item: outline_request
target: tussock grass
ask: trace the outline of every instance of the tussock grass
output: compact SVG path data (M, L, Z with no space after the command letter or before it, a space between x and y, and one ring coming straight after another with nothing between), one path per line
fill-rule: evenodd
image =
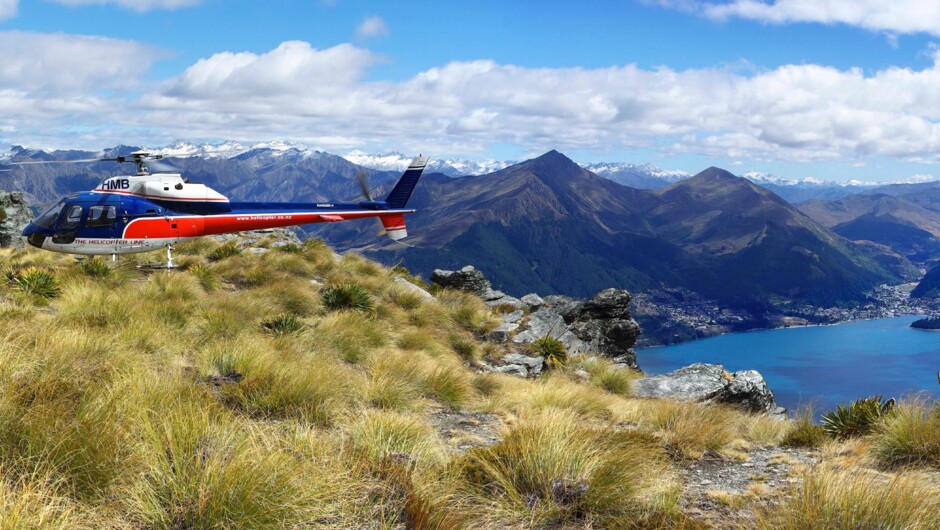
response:
M635 373L613 368L607 360L577 357L537 381L480 372L480 358L496 359L509 351L504 345L482 344L476 337L499 323L492 311L473 295L440 289L435 300L419 300L393 281L404 272L390 271L357 256L338 257L318 241L290 251L241 252L210 262L207 255L219 245L203 240L177 249L188 260L187 270L144 272L131 267L138 259L123 259L107 278L90 278L73 258L49 253L0 249L0 267L4 273L34 267L54 273L62 291L51 301L25 293L9 281L0 282L0 522L23 521L21 527L198 528L657 528L696 527L681 512L670 456L685 457L775 443L783 428L767 419L713 406L630 399L628 386ZM457 426L500 424L502 443L460 454L456 445L440 440ZM332 286L359 285L373 306L372 311L330 310L320 295ZM875 448L880 429L867 438Z
M466 330L476 333L484 333L496 328L500 322L485 305L481 299L469 293L450 289L444 289L437 296L438 302L443 306L454 323Z
M759 446L775 446L780 445L792 428L791 422L783 420L764 414L757 414L749 417L743 424L744 435L746 440Z
M672 454L678 457L696 459L702 458L706 453L717 453L735 439L739 426L740 414L725 407L670 400L651 401L649 407L645 412L645 420L656 434L660 436Z
M638 433L618 432L586 426L577 416L569 412L549 410L528 418L508 432L500 443L490 448L473 450L458 463L472 494L488 500L487 507L508 518L539 526L579 519L595 519L619 527L650 508L650 493L663 485L661 479L669 474L665 454L653 438Z
M305 481L304 464L290 455L258 441L252 432L234 431L213 418L225 417L221 414L211 415L209 410L190 407L182 403L153 415L144 423L143 440L139 449L145 458L145 475L137 483L126 502L133 518L148 526L167 528L216 528L235 527L258 528L282 528L294 526L316 515L316 507L320 498L328 496L328 484Z
M574 358L570 369L582 369L588 372L592 384L610 393L627 396L632 392L632 381L641 377L641 373L633 370L614 367L611 361L598 357L586 357L582 355Z
M928 487L914 476L899 475L888 480L870 474L848 473L829 470L821 470L803 475L802 487L778 508L764 511L758 521L758 527L769 529L803 529L816 528L839 529L878 528L930 529L940 527L940 506L936 490Z
M574 383L562 375L551 375L532 382L528 384L516 384L509 388L505 388L502 397L513 411L520 414L529 411L539 411L547 409L560 409L572 412L581 417L586 418L608 420L612 418L611 407L613 403L610 395L602 391ZM504 377L501 381L510 381Z
M829 440L828 436L822 426L815 424L813 420L813 411L811 407L803 407L799 411L781 440L781 444L788 447L813 448L819 447Z
M923 465L925 466L940 467L940 408L936 405L928 405L924 400L916 398L901 402L889 416L880 424L873 438L874 453L880 462L889 466Z
M90 521L80 515L74 504L62 491L58 483L51 477L36 473L26 475L17 480L0 480L0 525L6 529L31 529L35 528L64 530L93 528ZM0 476L9 477L4 470L0 468Z

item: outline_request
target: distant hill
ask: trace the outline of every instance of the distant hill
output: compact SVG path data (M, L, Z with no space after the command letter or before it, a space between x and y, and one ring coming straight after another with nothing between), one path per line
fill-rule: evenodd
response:
M931 298L940 296L940 266L935 266L930 270L928 271L924 277L910 294L911 297L916 298Z
M902 257L900 266L888 267L875 250L853 244L812 221L781 198L749 181L715 167L661 190L641 190L619 185L585 170L560 153L555 151L488 175L460 179L430 178L423 182L413 201L418 213L408 219L414 249L378 244L360 248L387 262L401 262L413 270L427 274L433 267L453 267L469 263L485 270L498 288L516 295L534 291L585 296L609 285L639 290L664 285L683 286L726 303L751 304L776 296L804 299L821 303L859 299L865 290L882 281L895 281L912 270ZM331 240L362 241L349 226L344 233L323 229L316 232Z
M885 245L915 261L921 262L940 255L940 194L935 194L934 190L940 190L934 183L890 186L878 190L850 196L834 201L808 201L797 205L799 209L820 223L848 239L873 241Z

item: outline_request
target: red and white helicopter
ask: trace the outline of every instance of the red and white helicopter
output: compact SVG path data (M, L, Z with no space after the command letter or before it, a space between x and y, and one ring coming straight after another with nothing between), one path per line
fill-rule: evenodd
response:
M30 245L44 250L81 255L113 255L145 252L166 248L167 266L172 267L172 245L202 236L261 229L375 217L380 220L388 237L397 242L407 236L404 215L415 212L406 205L428 161L427 157L419 156L414 159L384 201L373 200L363 174L357 175L366 200L358 203L323 202L319 203L288 203L234 202L205 185L190 182L171 166L158 162L163 156L137 152L128 155L110 158L62 161L67 162L131 162L137 165L137 175L106 178L92 191L70 194L33 220L22 233ZM12 162L16 165L46 163L50 161Z

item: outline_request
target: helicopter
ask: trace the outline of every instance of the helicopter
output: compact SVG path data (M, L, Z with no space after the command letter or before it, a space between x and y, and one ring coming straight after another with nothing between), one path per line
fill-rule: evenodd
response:
M385 199L373 200L364 171L356 175L366 200L356 203L327 202L309 203L235 202L203 184L190 182L175 168L161 161L163 156L140 151L125 156L77 160L12 162L11 165L54 163L103 162L132 163L138 168L135 175L108 177L91 190L68 195L34 219L21 233L31 246L48 251L81 255L120 255L167 249L167 268L173 268L172 246L202 236L319 223L327 223L374 217L379 219L387 236L396 243L408 236L404 215L416 212L406 205L429 159L420 155L413 160Z

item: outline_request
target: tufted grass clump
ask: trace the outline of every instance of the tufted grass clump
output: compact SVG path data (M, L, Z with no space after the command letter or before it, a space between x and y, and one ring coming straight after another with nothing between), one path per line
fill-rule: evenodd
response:
M305 250L303 246L295 243L289 243L275 247L278 251L291 254L302 254Z
M647 424L663 441L669 451L676 457L688 459L701 459L707 454L714 454L725 448L737 436L740 415L727 407L664 399L652 403L648 410L644 411L645 417L643 423Z
M330 287L329 287L320 292L324 305L327 309L335 311L340 310L352 310L369 313L375 309L375 305L368 291L362 286L355 284L344 284Z
M474 496L485 500L487 505L530 527L548 527L572 520L592 520L601 527L626 527L643 513L650 511L650 493L663 486L663 480L669 473L666 456L653 437L635 432L617 431L589 426L568 411L548 410L524 420L507 433L501 442L491 447L471 450L457 465Z
M567 350L561 341L551 336L545 336L535 339L529 346L530 353L534 356L540 356L544 358L545 366L550 369L561 368L567 364L568 360L568 354Z
M202 288L207 292L211 292L217 289L220 284L220 279L217 273L210 267L200 264L196 264L191 266L187 269L198 281Z
M125 501L133 518L139 525L154 528L277 528L296 527L315 515L329 495L326 481L307 480L305 462L258 440L254 432L237 430L224 425L225 415L216 413L214 419L208 410L177 403L160 414L151 413L143 429L140 449L145 457L146 474L136 484Z
M829 436L822 426L816 424L813 420L813 411L811 407L806 406L799 409L789 428L784 434L780 443L785 447L793 447L813 449L822 446L825 442L829 440Z
M839 404L835 410L825 413L822 418L822 425L827 434L835 438L844 439L866 435L873 431L879 422L892 411L895 403L893 399L885 402L879 395L846 403Z
M818 470L804 474L801 487L776 507L764 509L759 515L757 527L765 529L791 530L814 528L823 528L837 530L853 530L862 528L881 529L927 529L940 527L940 503L934 490L913 476L901 475L885 480L871 474L828 470Z
M229 240L208 253L207 258L210 261L220 261L232 256L239 255L242 251L235 240Z
M301 332L305 327L304 323L298 318L291 314L284 314L264 321L260 324L264 329L275 335L286 335Z
M80 263L79 267L84 274L90 277L98 279L108 277L113 274L113 270L107 262L99 258L95 257L95 258L85 260Z
M15 288L24 293L43 299L52 299L57 297L61 291L60 283L55 273L49 270L31 266L10 273L9 278Z
M887 466L893 467L910 465L940 468L940 407L928 404L921 399L910 399L899 404L894 411L877 429L873 437L873 451L878 461Z

